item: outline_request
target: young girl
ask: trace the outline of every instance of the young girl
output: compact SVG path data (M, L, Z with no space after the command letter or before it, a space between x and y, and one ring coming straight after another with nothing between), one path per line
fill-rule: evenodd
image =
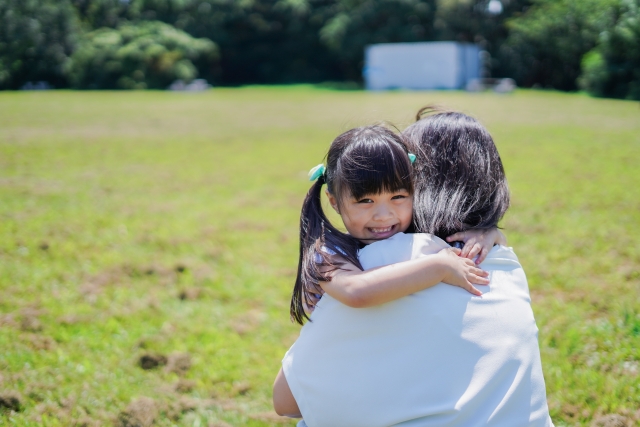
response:
M464 251L469 258L460 257L460 249L444 250L437 254L364 272L358 260L358 250L370 243L389 238L396 234L410 229L413 218L413 169L412 160L416 157L408 151L400 136L381 126L369 126L349 130L334 140L327 155L327 167L319 165L311 171L310 178L315 180L303 203L300 226L300 251L298 271L291 302L291 318L301 324L308 316L305 307L312 311L319 297L325 292L344 304L353 307L367 307L382 304L422 290L441 282L460 287L476 295L482 295L472 284L485 285L489 283L487 276L471 259L481 252L485 253L496 243L502 242L503 236L495 229L488 231L467 231L463 239L472 243L473 248L465 247ZM322 210L321 191L324 183L330 204L341 217L348 234L342 233L331 224Z
M550 427L534 319L524 272L511 248L500 246L492 250L483 266L492 272L492 284L483 298L469 297L448 286L441 286L373 309L353 310L326 297L283 360L283 366L274 385L274 407L279 414L300 417L302 410L312 426L384 426L400 424L425 425L471 425L476 420L487 425L532 425ZM416 229L445 237L455 231L454 241L473 228L494 228L509 205L509 195L500 158L488 132L476 121L460 113L440 113L419 121L404 132L418 156L415 166ZM433 252L445 245L440 239L429 239L430 234L401 234L368 246L359 253L364 266L387 265ZM408 255L397 243L408 241L412 244ZM335 275L329 278L335 286L342 276Z

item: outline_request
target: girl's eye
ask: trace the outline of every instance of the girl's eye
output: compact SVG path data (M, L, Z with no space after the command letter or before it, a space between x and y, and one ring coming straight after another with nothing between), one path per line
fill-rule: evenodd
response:
M373 200L371 199L361 199L356 203L373 203Z
M407 197L407 196L403 194L398 194L400 195L396 195L392 197L392 200L403 199Z

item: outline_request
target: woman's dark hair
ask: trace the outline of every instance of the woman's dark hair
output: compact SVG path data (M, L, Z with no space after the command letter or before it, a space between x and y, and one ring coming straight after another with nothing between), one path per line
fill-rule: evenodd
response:
M428 106L419 110L415 123L408 127L403 133L405 140L418 157L415 163L414 223L416 231L430 233L443 238L456 232L471 229L486 229L496 227L508 208L510 196L502 163L491 135L477 120L462 113L441 110L436 107Z
M297 276L292 296L290 310L291 318L301 324L308 318L304 308L305 302L310 301L310 294L320 293L318 282L331 280L327 272L340 268L341 264L331 262L331 253L338 253L348 262L361 268L357 254L362 245L358 240L338 230L330 223L322 209L321 192L323 184L327 183L327 190L336 198L339 208L346 197L359 199L367 195L404 189L413 194L413 169L408 156L408 151L401 137L392 131L382 126L368 126L350 130L340 135L332 142L326 157L326 170L310 188L303 203L300 222L300 250Z

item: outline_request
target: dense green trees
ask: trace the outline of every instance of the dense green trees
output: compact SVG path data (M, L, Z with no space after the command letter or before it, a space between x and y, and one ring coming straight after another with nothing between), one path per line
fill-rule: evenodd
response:
M352 80L360 80L363 63L364 50L367 45L377 43L409 42L429 40L434 40L436 35L433 26L436 9L436 0L354 0L340 2L333 17L320 29L320 38L325 45L339 61L343 76Z
M74 10L69 2L53 0L0 0L0 89L18 89L27 82L44 81L55 86L63 86L66 82L64 68L79 39L79 27Z
M597 96L602 96L640 100L640 0L628 0L623 3L620 18L615 26L602 32L599 38L599 45L583 57L582 64L583 73L580 79L580 84L591 93Z
M509 37L501 50L501 54L509 68L508 72L520 85L527 86L535 85L563 90L576 90L581 68L581 62L584 55L595 47L600 33L615 24L619 0L536 0L533 6L522 16L508 22L510 32Z
M121 0L74 0L82 14L82 20L94 28L98 25L116 26L124 20L135 22L154 20L165 22L196 37L207 37L219 46L221 57L218 66L211 70L201 71L201 75L211 81L224 84L307 82L342 79L338 60L321 42L318 35L324 23L336 13L339 1L333 0L259 0L243 1L221 0L131 0L123 7ZM111 10L110 18L105 21L106 10Z
M107 27L114 28L125 19L129 11L129 1L113 0L71 0L71 2L76 9L79 16L87 29L95 29L103 27Z
M320 41L318 34L324 23L335 13L337 1L331 0L255 0L248 2L207 0L198 3L194 10L186 9L176 15L172 24L199 37L206 37L216 41L220 47L221 55L220 70L215 80L227 84L264 83L313 82L343 79L335 57Z
M121 25L116 29L102 28L86 34L82 42L72 56L68 64L68 76L72 87L84 89L145 89L150 88L163 89L177 79L191 81L199 74L194 62L205 68L217 58L218 53L216 44L207 39L195 39L186 33L164 23L156 21L148 21L136 25L128 24Z
M241 0L0 0L0 89L16 89L28 82L46 81L56 87L101 88L162 88L175 78L191 79L197 75L215 84L278 83L360 80L365 46L372 43L450 40L477 43L488 52L487 72L496 77L514 77L519 85L575 90L579 85L595 95L637 99L639 88L639 0Z
M451 40L463 42L476 43L490 54L485 63L485 72L493 76L503 77L510 76L509 58L505 58L500 49L509 35L506 23L511 19L517 19L525 14L533 0L503 0L498 3L487 0L440 0L437 9L435 25L439 40ZM500 9L496 10L497 5Z
M98 88L105 89L164 88L177 78L190 80L198 75L198 70L210 72L219 53L213 41L197 39L164 23L143 21L135 24L128 23L127 18L133 14L132 5L120 0L6 0L0 0L0 89L18 89L28 82L45 81L55 87ZM138 6L138 11L143 11L142 6ZM103 27L93 31L93 27Z

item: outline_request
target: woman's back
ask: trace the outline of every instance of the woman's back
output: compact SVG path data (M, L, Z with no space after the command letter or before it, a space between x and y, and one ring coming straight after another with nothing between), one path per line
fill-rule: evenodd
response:
M537 330L531 309L526 277L514 253L506 247L495 247L482 266L493 275L487 291L480 299L461 289L442 284L390 303L367 309L351 309L325 295L283 362L284 372L308 426L313 427L331 426L368 427L397 425L410 426L550 426L537 340ZM418 256L432 254L447 246L442 240L425 234L409 235L399 234L390 239L367 246L359 255L365 269L402 261Z

